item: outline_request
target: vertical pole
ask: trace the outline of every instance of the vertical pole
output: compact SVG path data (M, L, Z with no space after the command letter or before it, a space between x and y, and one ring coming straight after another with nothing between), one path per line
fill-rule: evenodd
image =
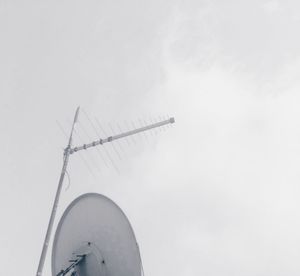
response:
M63 184L63 182L67 167L69 159L71 146L72 146L72 138L74 127L77 121L79 110L79 106L76 111L72 127L70 136L69 138L68 145L64 152L64 158L63 165L61 173L59 180L58 186L50 218L43 246L42 251L40 258L37 272L36 276L42 276L42 273L44 265L48 247L54 222L59 201L61 191Z

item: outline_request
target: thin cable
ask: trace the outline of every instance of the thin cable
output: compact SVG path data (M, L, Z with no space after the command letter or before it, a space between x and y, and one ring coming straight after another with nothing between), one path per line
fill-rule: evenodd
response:
M66 192L69 188L71 184L70 177L70 176L67 170L65 171L68 179L68 184L66 188L65 189Z

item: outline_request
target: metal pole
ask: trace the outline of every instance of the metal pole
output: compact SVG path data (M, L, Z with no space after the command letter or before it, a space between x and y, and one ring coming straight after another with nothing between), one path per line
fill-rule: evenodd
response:
M71 131L68 143L68 145L64 152L64 158L63 165L60 177L56 194L48 226L43 246L42 251L40 258L37 272L36 276L41 276L42 274L48 247L54 222L55 217L58 205L63 182L67 167L69 159L71 146L72 146L72 138L74 127L77 121L79 110L79 106L76 111Z

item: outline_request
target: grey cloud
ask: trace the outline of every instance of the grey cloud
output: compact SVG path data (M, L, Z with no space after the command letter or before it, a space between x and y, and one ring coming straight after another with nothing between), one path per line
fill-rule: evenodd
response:
M88 2L21 3L16 1L1 3L1 21L0 70L3 77L1 81L1 136L2 152L0 160L3 169L1 189L0 214L3 219L0 241L4 275L34 274L61 164L62 150L66 140L54 122L57 118L68 132L68 120L79 103L93 117L97 117L105 127L118 121L122 128L128 128L124 122L168 113L176 118L176 125L167 131L148 136L149 141L141 137L128 146L124 140L122 160L108 147L121 172L119 176L112 167L99 171L100 157L96 152L87 151L84 156L92 167L95 177L91 175L79 155L72 157L70 165L71 187L63 193L58 218L71 200L80 194L92 191L102 193L110 197L122 207L132 222L141 248L146 274L159 275L295 275L299 274L298 203L299 123L298 38L295 34L297 29L297 3L293 1L270 2L266 1L179 1L175 3L170 1ZM82 113L80 119L92 138L96 136ZM51 275L48 257L44 276ZM79 129L84 140L89 138ZM75 143L82 143L76 136ZM17 268L14 260L20 260Z

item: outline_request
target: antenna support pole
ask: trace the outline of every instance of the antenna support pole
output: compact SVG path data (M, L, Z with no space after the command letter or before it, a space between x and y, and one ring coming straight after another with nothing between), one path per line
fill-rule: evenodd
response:
M76 111L71 131L69 139L68 144L64 151L64 156L63 165L59 181L51 214L44 242L39 262L38 269L36 275L37 276L42 276L42 273L45 261L47 251L50 239L56 213L62 188L64 177L66 173L68 163L71 149L72 145L72 138L75 125L76 124L79 112L79 106Z

